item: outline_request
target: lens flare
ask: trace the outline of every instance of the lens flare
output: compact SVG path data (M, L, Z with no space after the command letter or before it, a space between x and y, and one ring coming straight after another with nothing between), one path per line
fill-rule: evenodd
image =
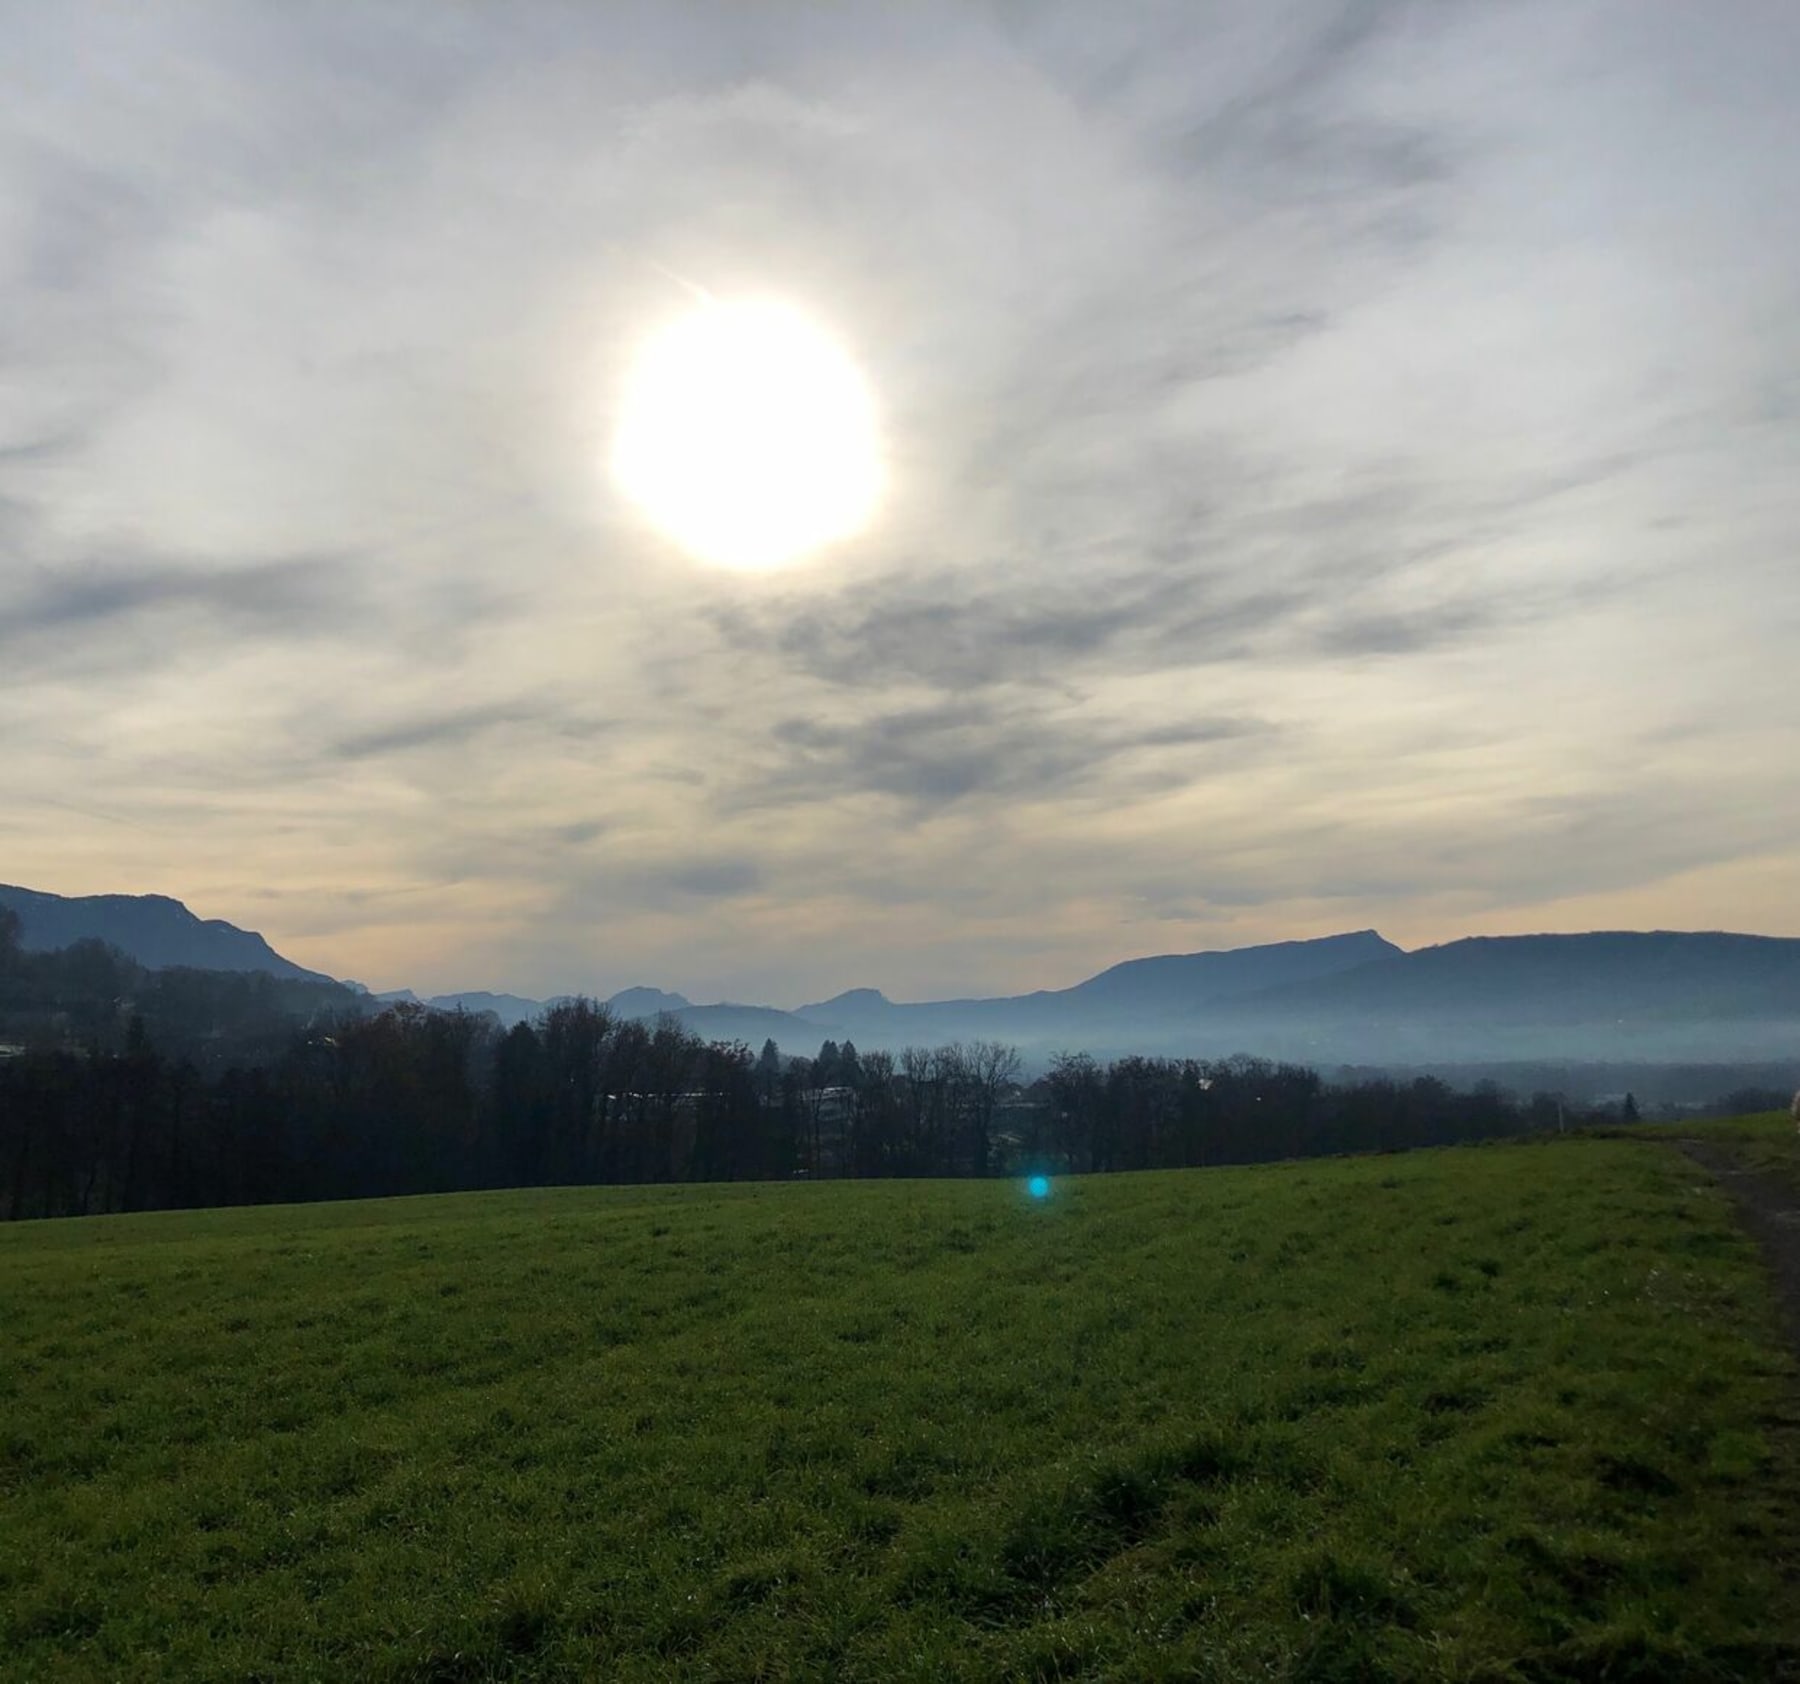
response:
M1040 1175L1035 1175L1028 1180L1027 1190L1032 1198L1041 1200L1047 1197L1050 1191L1050 1183L1047 1177Z

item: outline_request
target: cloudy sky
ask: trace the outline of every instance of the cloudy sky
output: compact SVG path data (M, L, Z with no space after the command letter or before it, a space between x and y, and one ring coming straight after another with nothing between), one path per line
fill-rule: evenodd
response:
M379 987L608 991L634 981L786 1004L869 983L899 998L1063 985L1119 958L1374 927L1409 946L1475 933L1646 926L1800 932L1800 9L1792 0L1091 5L64 5L0 2L0 879L58 892L157 891L257 930L298 961ZM889 489L863 536L773 575L706 569L649 529L606 472L624 366L637 344L692 300L672 275L730 297L787 299L853 349L878 403Z

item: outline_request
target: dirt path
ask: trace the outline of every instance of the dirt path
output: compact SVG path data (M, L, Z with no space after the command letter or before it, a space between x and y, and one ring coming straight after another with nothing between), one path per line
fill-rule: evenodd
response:
M1796 1353L1800 1355L1800 1197L1776 1179L1742 1167L1730 1151L1713 1142L1685 1139L1678 1143L1685 1154L1711 1172L1736 1205L1742 1225L1757 1240L1774 1280L1785 1326Z

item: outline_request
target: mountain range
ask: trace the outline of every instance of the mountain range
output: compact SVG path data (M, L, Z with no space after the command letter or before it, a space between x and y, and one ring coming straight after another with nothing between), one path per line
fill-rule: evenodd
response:
M622 1017L651 1018L667 1012L703 1038L777 1043L787 1052L811 1051L825 1039L852 1040L864 1050L984 1038L1012 1042L1035 1064L1057 1050L1207 1056L1243 1051L1319 1064L1441 1064L1449 1061L1551 1059L1729 1062L1800 1057L1800 940L1726 933L1626 932L1469 938L1409 952L1368 929L1311 940L1125 961L1072 986L1007 997L896 1003L874 988L854 989L790 1011L757 1004L700 1004L655 987L626 988L607 1002ZM0 905L19 913L24 947L43 950L93 936L120 948L147 966L271 972L282 977L320 978L276 953L259 934L197 916L169 897L114 895L68 898L0 885ZM431 996L423 1005L493 1013L508 1027L555 1003L507 994L472 992ZM417 999L403 990L372 997L383 1002Z
M260 934L242 929L222 920L201 920L180 901L167 896L113 894L67 897L0 883L0 909L9 909L20 917L20 945L31 952L61 949L85 939L101 939L151 969L179 967L218 971L265 972L279 978L319 981L335 980L306 969L279 955Z

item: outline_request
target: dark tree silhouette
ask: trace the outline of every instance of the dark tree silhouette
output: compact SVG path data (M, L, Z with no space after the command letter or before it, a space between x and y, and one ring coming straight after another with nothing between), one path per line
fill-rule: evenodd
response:
M826 1042L816 1059L783 1059L778 1046L706 1045L674 1018L624 1022L590 999L567 1000L504 1033L493 1016L375 1004L337 986L222 973L150 972L96 942L42 955L21 949L16 918L0 912L0 1214L10 1218L540 1184L850 1176L1082 1173L1255 1161L1322 1153L1400 1149L1606 1120L1637 1110L1589 1111L1547 1092L1517 1103L1490 1083L1463 1094L1434 1079L1371 1079L1328 1088L1312 1070L1243 1056L1222 1060L1118 1059L1104 1066L1078 1051L1058 1055L1044 1077L1023 1085L1017 1051L996 1041L868 1052ZM1718 1102L1726 1110L1772 1109L1787 1097L1747 1088Z

